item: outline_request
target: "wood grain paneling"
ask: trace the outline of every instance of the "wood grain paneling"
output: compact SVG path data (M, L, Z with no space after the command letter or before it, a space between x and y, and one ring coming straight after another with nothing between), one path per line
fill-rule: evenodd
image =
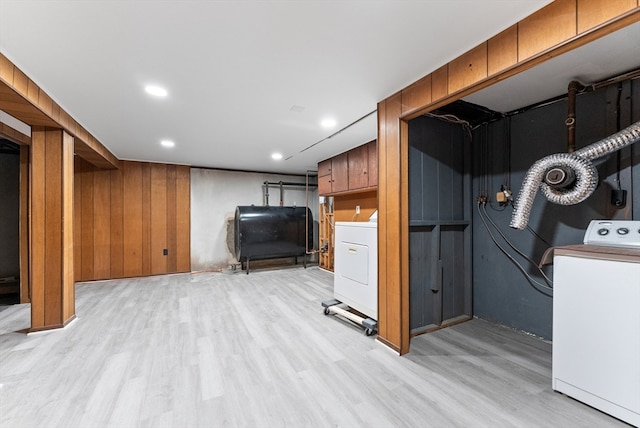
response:
M432 100L434 101L444 97L448 95L448 64L436 70L431 74L432 78L432 83L431 90Z
M432 75L429 74L406 88L402 90L402 115L413 109L421 107L428 104L432 101L432 95L431 91L432 85Z
M110 226L111 230L110 237L110 269L109 278L120 278L124 276L124 197L123 174L122 169L110 170Z
M182 166L133 162L123 162L119 170L101 171L81 158L76 158L76 186L78 197L76 202L75 219L79 229L75 236L77 247L82 247L81 268L76 270L76 280L90 280L127 277L190 271L190 167ZM165 247L168 251L168 256L162 255Z
M624 13L629 11L640 5L639 0L577 0L577 32L582 33Z
M81 229L81 236L80 240L81 252L80 264L81 276L77 279L82 281L94 278L94 234L95 230L94 223L94 214L95 210L94 199L94 179L93 168L87 167L81 177L80 192L81 208L80 206L81 219L78 224Z
M93 262L91 279L105 279L110 277L111 259L111 191L110 180L111 172L108 170L93 171L93 186L90 190L93 195Z
M61 327L75 316L73 276L73 165L73 137L60 130L46 130L34 129L32 134L30 177L31 181L30 192L31 222L30 244L31 312L31 330L35 331Z
M377 145L377 141L373 140L367 144L368 146L368 167L369 183L369 187L377 187L378 181L378 168Z
M190 185L191 181L190 174L190 168L187 166L176 166L176 173L176 242L177 246L175 250L177 267L177 272L187 272L191 270L190 239Z
M369 158L368 155L368 147L366 144L347 151L348 163L348 186L349 190L365 188L369 186L368 169Z
M167 239L167 166L163 164L150 164L150 175L150 268L151 275L167 273L167 257L163 253L164 248L168 250Z
M506 69L514 65L518 62L518 29L516 24L488 40L487 45L487 75L490 76Z
M576 22L577 18L576 0L557 0L518 23L518 60L522 61L573 37L577 34Z
M73 197L74 189L74 138L65 132L63 132L62 147L62 175L63 179L62 194L62 217L63 221L62 234L62 295L63 302L62 311L62 323L66 324L75 318L75 291L74 268L75 263L74 254L74 232L75 230L73 217L74 203Z
M124 232L124 276L127 277L143 275L142 255L142 242L143 238L142 231L142 212L143 208L142 195L142 164L135 162L123 162L123 188L127 190L124 194L124 224L123 228Z
M334 221L360 221L364 222L369 221L369 217L376 211L378 202L377 197L377 191L364 192L346 195L338 195L334 196ZM360 214L356 214L355 209L356 205L360 207Z
M487 77L487 44L484 43L471 50L449 63L448 72L448 93L450 94L469 86Z
M166 247L174 250L177 246L177 215L176 174L177 176L176 165L168 165L166 173ZM170 251L166 257L166 271L171 272L175 272L177 269L177 255L176 251Z
M401 327L401 279L400 275L401 263L400 239L401 211L401 172L399 121L402 109L401 94L399 93L386 100L383 107L384 117L384 125L380 127L378 143L379 167L378 187L379 191L379 232L379 320L380 326L385 325L379 331L379 337L403 354L408 347L408 343L403 343Z

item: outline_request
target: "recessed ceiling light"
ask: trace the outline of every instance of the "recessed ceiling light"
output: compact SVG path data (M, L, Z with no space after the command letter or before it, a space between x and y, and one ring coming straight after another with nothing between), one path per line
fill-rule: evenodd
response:
M175 146L175 143L173 141L167 140L162 140L161 143L162 146L165 147L170 148Z
M321 126L324 128L332 128L336 126L336 120L331 118L326 118L321 121Z
M168 94L167 90L161 87L153 85L149 85L145 87L145 90L148 94L159 97L164 97Z
M273 153L271 156L273 160L281 160L283 157L284 156L280 153Z

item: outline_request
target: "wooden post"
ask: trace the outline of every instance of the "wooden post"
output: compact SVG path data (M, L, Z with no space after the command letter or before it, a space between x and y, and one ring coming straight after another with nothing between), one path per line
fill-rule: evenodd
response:
M73 152L74 140L72 136L60 129L52 130L33 128L32 133L30 168L30 270L31 292L31 332L59 328L63 327L75 318L75 298L73 268Z

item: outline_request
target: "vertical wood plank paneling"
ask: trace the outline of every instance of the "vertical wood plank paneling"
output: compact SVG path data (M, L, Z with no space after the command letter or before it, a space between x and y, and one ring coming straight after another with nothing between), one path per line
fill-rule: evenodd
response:
M577 32L580 34L624 13L637 7L639 4L638 0L577 0Z
M76 281L80 281L82 277L82 237L83 233L82 224L82 180L86 163L79 157L75 156L74 159L74 262L74 278Z
M123 176L122 169L110 171L110 213L111 217L110 226L111 226L110 233L110 278L120 278L124 276L124 205L123 182Z
M378 182L378 165L377 144L376 139L368 143L368 156L369 186L373 187L377 186Z
M487 43L483 43L457 58L449 63L448 72L448 93L450 94L467 87L487 77Z
M402 353L403 349L402 336L401 285L401 217L401 179L399 118L402 110L401 93L386 99L380 119L385 123L379 127L379 164L380 168L378 180L380 210L379 215L379 234L378 238L380 279L379 288L379 317L384 325L379 332L379 336L383 341Z
M448 95L448 64L432 72L432 101L435 101L439 99L443 98Z
M190 248L190 206L191 202L190 197L190 168L187 166L176 166L176 210L177 219L176 230L176 238L177 246L176 250L177 256L177 272L187 272L191 271Z
M63 253L62 244L62 227L63 223L62 212L62 191L63 187L62 176L62 131L47 131L45 138L45 166L44 173L46 177L45 190L45 249L44 253L45 259L45 275L44 298L45 302L44 325L49 326L60 325L62 321L62 273L63 261L61 257Z
M93 186L93 210L94 218L93 225L94 229L93 238L93 272L92 279L105 279L110 278L111 250L110 246L111 230L111 213L110 206L111 193L110 178L111 172L108 170L95 170L93 174L94 179Z
M400 327L400 353L404 354L409 352L410 342L410 313L409 250L409 166L409 157L408 122L404 120L400 122L399 137L399 151L400 179L398 184L399 188L400 201L399 218L400 226L399 235L397 240L399 247L398 255L399 259L400 303L399 307Z
M20 196L19 220L20 260L20 303L26 303L30 302L30 296L29 247L29 165L30 147L23 144L20 148L20 181L19 188Z
M490 76L506 69L518 63L518 28L515 24L487 41L487 74Z
M81 187L80 192L82 201L81 214L81 226L82 230L81 249L81 268L80 281L89 280L94 278L94 208L94 178L93 167L87 164L83 169L81 181Z
M562 42L569 39L577 34L576 22L577 18L576 0L557 0L518 23L518 49L519 61L522 61L533 56Z
M142 219L142 211L143 207L142 196L142 164L135 162L123 162L123 187L124 191L123 195L124 205L123 213L124 247L124 261L123 272L125 277L139 276L143 274L142 253L143 244Z
M163 164L151 164L150 169L150 264L151 275L162 274L167 273L167 256L163 256L163 250L167 249L167 165Z
M62 189L63 193L62 199L63 203L62 218L63 216L62 237L62 288L63 307L62 322L65 323L75 318L75 292L74 269L74 221L73 217L74 203L73 197L74 187L74 138L65 132L63 132L62 145L62 171L63 185Z
M167 272L177 272L177 203L176 194L176 165L167 165L166 186L166 234L167 240L166 244L169 251L168 255L166 257L166 268Z
M139 275L151 275L151 165L148 163L142 163L141 167L142 189L142 244L142 271Z
M432 75L429 74L409 86L402 91L402 113L404 114L409 111L423 106L429 104L432 100Z
M378 122L378 202L378 311L378 337L385 338L389 336L389 320L387 314L387 309L388 305L387 300L387 249L385 243L387 232L387 202L388 196L386 174L387 145L386 124L387 126L386 109L387 102L386 100L379 103L377 108Z
M31 327L45 326L44 310L45 258L45 176L45 145L45 132L38 132L32 132L30 179L30 231L30 267L31 289Z

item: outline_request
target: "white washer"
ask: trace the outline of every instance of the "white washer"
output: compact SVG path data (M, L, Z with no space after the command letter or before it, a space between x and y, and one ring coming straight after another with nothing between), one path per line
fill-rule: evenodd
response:
M377 222L335 222L335 233L334 298L339 301L366 315L374 320L378 320L377 251Z
M552 388L631 424L640 426L640 249L629 246L625 248L597 245L577 245L555 248L554 253L553 343L552 364Z

